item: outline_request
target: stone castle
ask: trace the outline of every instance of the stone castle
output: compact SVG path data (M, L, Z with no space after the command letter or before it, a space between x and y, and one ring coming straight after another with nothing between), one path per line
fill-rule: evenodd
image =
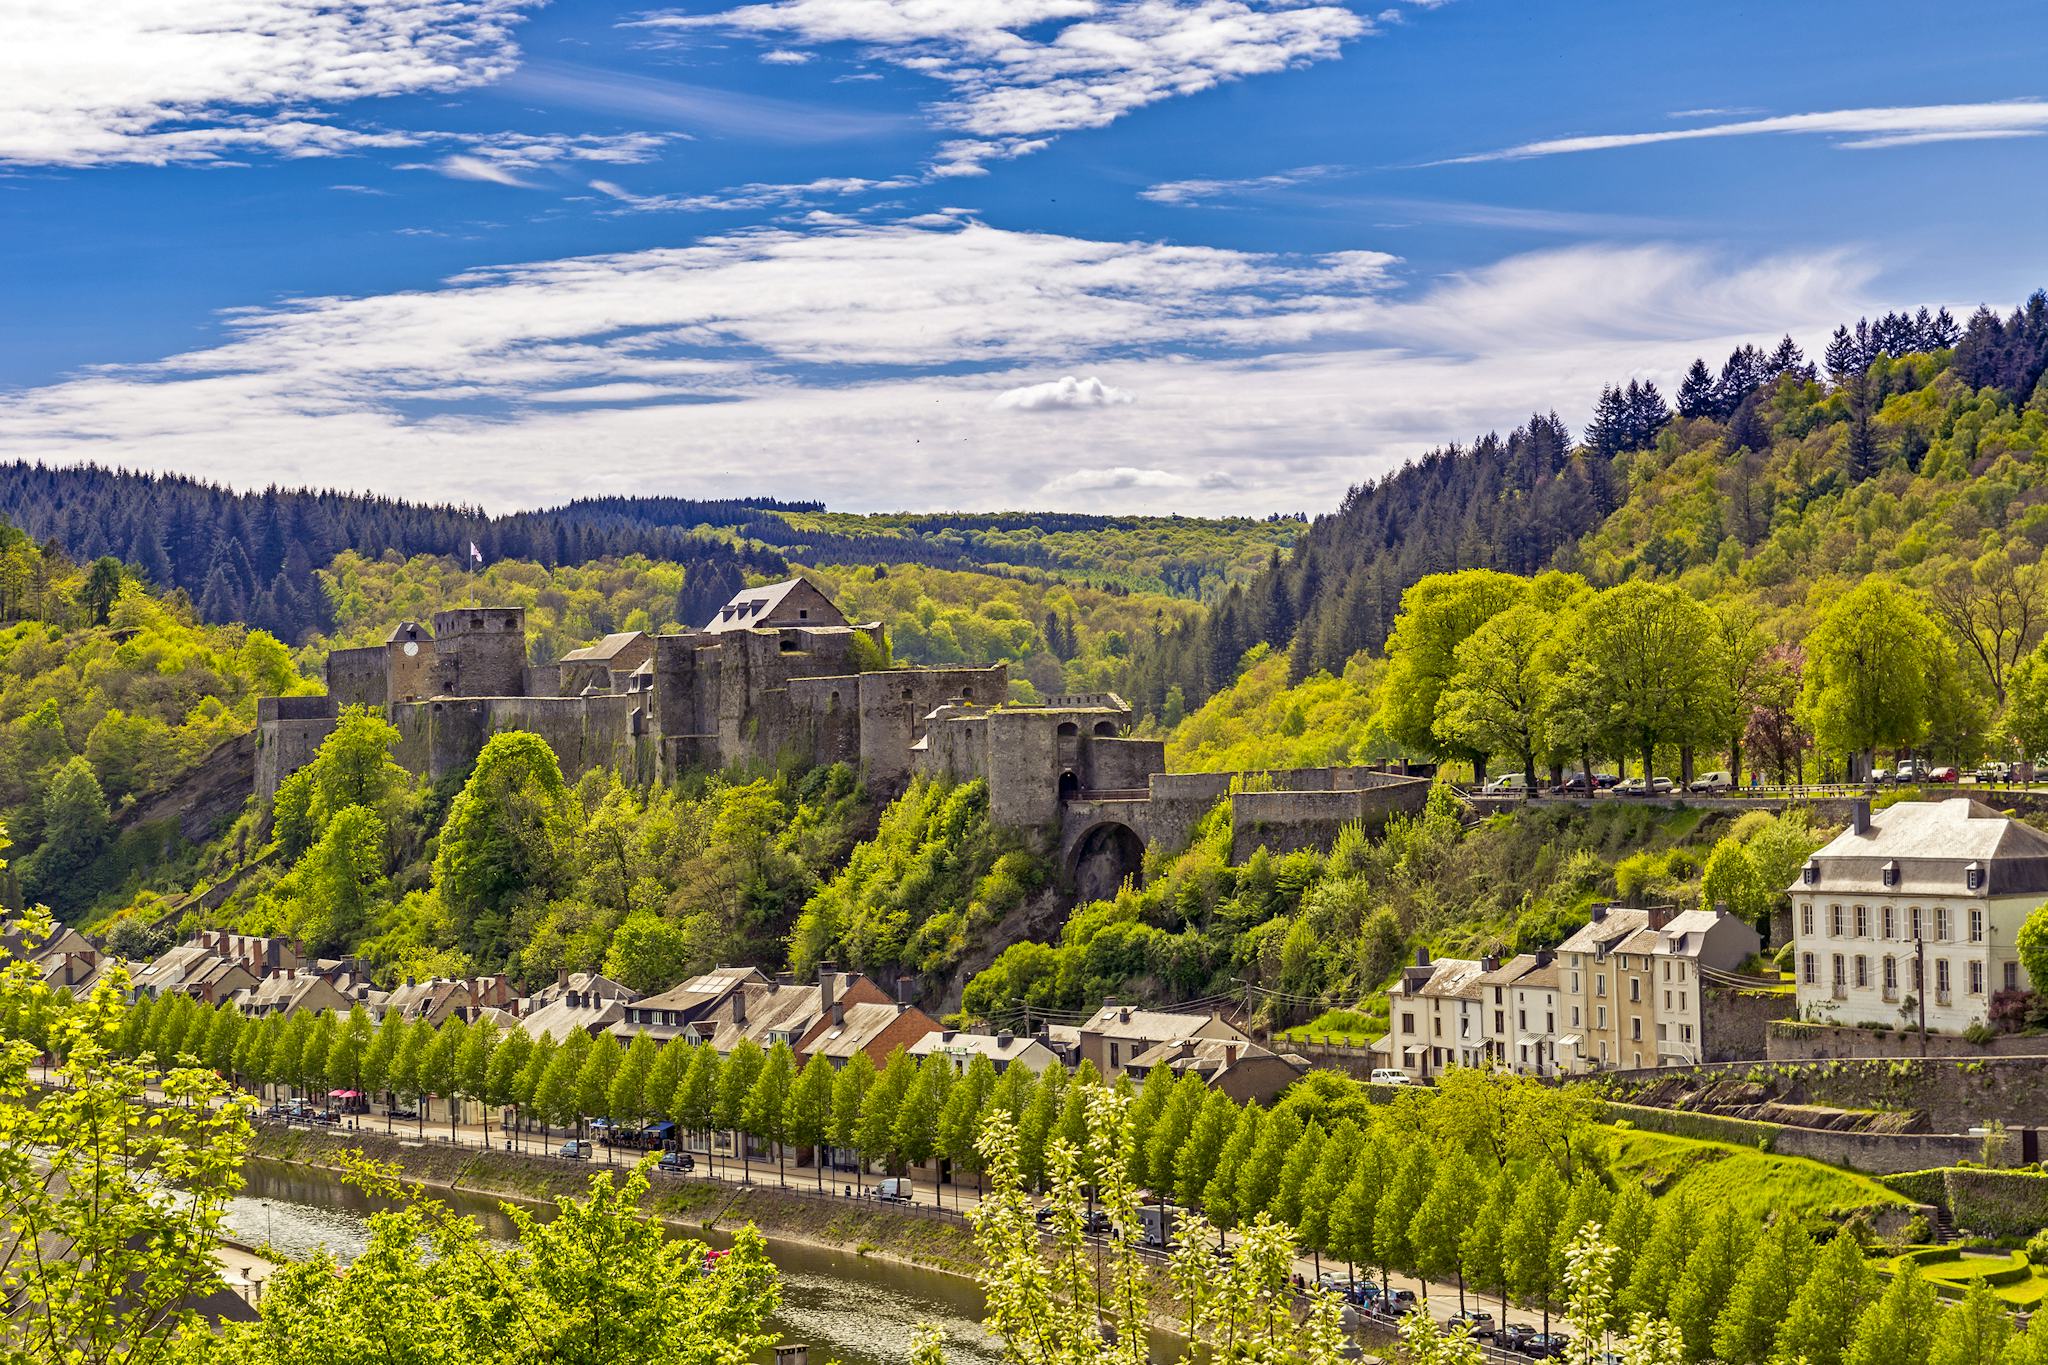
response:
M1130 737L1131 709L1113 693L1055 696L1038 705L1009 705L1007 668L888 667L882 624L854 624L811 582L801 578L738 592L704 627L673 634L619 633L548 664L530 664L521 608L461 607L435 613L431 627L401 622L380 646L333 651L326 664L327 695L260 700L255 792L268 800L285 777L312 758L347 706L378 708L400 733L396 761L427 781L463 772L495 732L528 730L549 742L569 779L608 766L639 782L666 780L693 769L847 762L880 798L894 796L916 775L987 782L995 821L1054 839L1065 871L1083 897L1111 894L1154 841L1183 842L1196 820L1226 795L1232 801L1236 844L1284 850L1327 843L1343 825L1419 808L1429 784L1422 778L1361 768L1310 769L1258 774L1168 774L1163 741Z

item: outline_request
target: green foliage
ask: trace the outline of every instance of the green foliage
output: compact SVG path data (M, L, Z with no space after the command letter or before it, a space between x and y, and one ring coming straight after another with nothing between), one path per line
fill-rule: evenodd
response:
M1372 729L1374 695L1383 666L1362 654L1353 658L1338 676L1320 671L1290 686L1290 664L1285 653L1267 653L1185 719L1164 712L1160 718L1167 731L1169 767L1175 771L1239 771L1296 766L1342 765L1395 755L1394 745Z
M1048 881L1050 869L1028 851L1022 837L998 829L989 818L987 789L984 783L951 784L918 778L884 813L873 838L855 846L843 869L809 897L791 935L790 965L799 975L812 971L820 960L833 959L876 974L900 969L940 973Z

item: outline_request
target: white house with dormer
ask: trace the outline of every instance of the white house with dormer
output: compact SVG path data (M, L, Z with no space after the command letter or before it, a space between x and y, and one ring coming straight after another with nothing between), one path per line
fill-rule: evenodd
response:
M1937 801L1903 802L1873 813L1866 802L1856 802L1850 827L1811 857L1790 890L1794 911L1796 992L1801 1019L1839 1024L1918 1028L1923 1004L1928 1031L1953 1034L1988 1020L1990 999L2000 989L2031 989L2015 948L2016 934L2031 912L2048 898L2048 835L1970 798Z

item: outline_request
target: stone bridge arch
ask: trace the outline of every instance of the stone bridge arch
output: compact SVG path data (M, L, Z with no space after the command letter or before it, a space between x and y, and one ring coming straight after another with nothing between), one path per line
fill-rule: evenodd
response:
M1078 903L1113 897L1125 879L1142 880L1143 857L1150 837L1147 802L1140 800L1077 800L1069 800L1064 806L1060 845L1061 865Z

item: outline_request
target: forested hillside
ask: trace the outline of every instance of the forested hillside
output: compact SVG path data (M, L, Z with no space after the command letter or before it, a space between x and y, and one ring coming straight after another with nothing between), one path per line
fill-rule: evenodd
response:
M1316 519L1283 563L1223 598L1209 616L1139 648L1127 679L1132 699L1157 716L1176 685L1187 708L1233 682L1245 651L1259 642L1289 653L1297 680L1320 668L1338 672L1358 650L1379 650L1391 631L1403 591L1428 574L1478 567L1525 575L1550 567L1581 571L1598 588L1630 578L1730 577L1785 602L1820 574L1897 570L1927 589L1965 572L1993 541L2022 540L2030 562L2042 545L2044 428L2048 405L2038 386L2048 363L2048 295L2037 294L2007 317L1982 309L1961 329L1944 313L1893 314L1840 327L1818 366L1787 340L1769 353L1744 346L1716 371L1698 359L1671 404L1651 385L1628 381L1603 393L1594 422L1576 446L1554 417L1538 415L1512 433L1442 448L1375 483L1354 488L1336 513Z

